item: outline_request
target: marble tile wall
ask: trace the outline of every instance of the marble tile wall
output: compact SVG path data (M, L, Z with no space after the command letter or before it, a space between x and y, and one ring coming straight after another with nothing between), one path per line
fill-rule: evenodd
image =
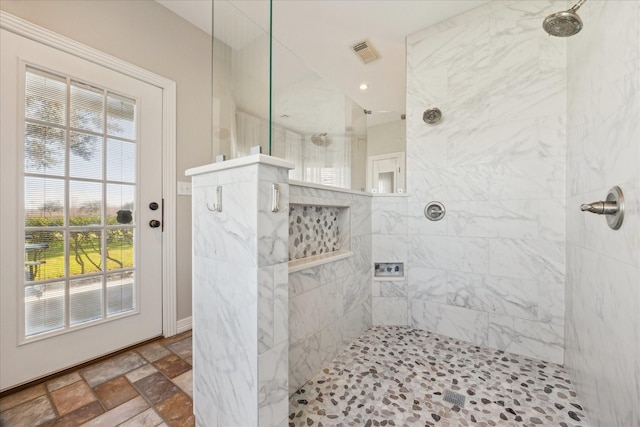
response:
M350 215L350 224L343 227L344 235L349 237L352 256L289 274L289 394L294 392L345 348L354 339L371 326L371 285L373 268L371 250L371 196L349 192L315 188L291 184L290 189L290 204L337 206L348 207L343 211Z
M579 11L586 26L580 34L567 40L568 77L567 167L567 291L565 364L583 401L594 426L640 426L638 403L640 399L640 232L640 37L640 3L635 1L608 1L604 2L588 2ZM580 204L604 199L609 188L619 185L625 194L626 213L622 227L616 231L609 229L603 217L579 211Z
M285 425L288 409L288 208L276 213L271 212L271 184L279 183L281 191L281 206L288 206L288 169L260 163L255 163L236 168L193 175L193 263L194 286L193 292L194 316L194 406L197 425L250 425L273 426ZM216 187L222 185L222 212L211 212L206 205L216 200Z
M289 260L295 260L337 251L341 249L340 245L341 241L340 236L341 229L340 224L339 217L346 214L343 208L332 206L321 206L299 205L292 204L289 208Z
M542 19L560 7L556 1L494 1L412 35L407 38L407 180L408 276L407 290L410 325L524 355L562 363L564 342L565 216L566 42L546 35L541 29ZM424 205L433 199L445 203L447 216L439 222L428 221L423 214ZM443 121L433 127L422 121L423 112L434 105L443 111Z
M257 323L257 239L252 239L257 233L257 185L258 165L241 170L232 170L193 177L193 280L194 328L193 332L194 382L194 411L198 425L205 425L212 422L223 424L257 423L257 411L245 411L246 407L257 408L258 373L256 359L258 342L255 327ZM223 212L211 213L205 203L214 201L218 184L223 186ZM242 322L227 323L228 318L241 318ZM205 403L214 397L219 403L215 406ZM240 303L241 311L237 313L236 302ZM242 199L233 196L242 194ZM222 286L231 283L235 286Z
M373 325L409 325L408 304L408 289L406 276L408 245L408 223L407 212L409 199L407 195L374 195L371 202L372 254L374 264L381 262L404 262L405 276L401 278L379 278L373 277L372 286L372 319Z

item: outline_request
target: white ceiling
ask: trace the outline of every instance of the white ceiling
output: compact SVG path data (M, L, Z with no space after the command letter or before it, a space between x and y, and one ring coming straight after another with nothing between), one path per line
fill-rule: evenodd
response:
M367 122L374 123L384 117L389 119L390 114L376 113L382 111L393 111L392 117L397 119L399 114L405 110L405 37L447 19L488 2L487 0L273 0L273 37L304 62L308 67L327 80L365 109L374 111ZM155 0L208 33L212 33L211 23L212 5L210 0ZM269 10L267 0L229 0L229 13L240 11L265 30L269 29ZM254 29L237 27L238 20L229 20L227 28L216 28L216 35L229 45L246 43L252 38ZM350 48L354 44L368 38L381 55L381 59L366 65L359 60ZM364 81L369 88L362 92L359 87ZM226 7L220 2L216 7Z

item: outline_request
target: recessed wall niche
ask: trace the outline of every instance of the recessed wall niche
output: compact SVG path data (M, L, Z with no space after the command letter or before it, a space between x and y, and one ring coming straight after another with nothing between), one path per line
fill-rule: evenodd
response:
M289 262L317 256L326 256L332 253L337 253L349 250L348 238L349 234L349 208L342 206L324 206L291 204L289 211Z

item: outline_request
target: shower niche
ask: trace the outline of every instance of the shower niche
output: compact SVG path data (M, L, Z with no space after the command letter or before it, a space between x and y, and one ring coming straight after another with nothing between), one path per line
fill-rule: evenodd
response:
M404 280L404 262L376 262L374 265L374 280Z
M295 271L343 258L352 255L349 244L350 210L349 206L331 206L296 204L290 204L289 211L289 272Z

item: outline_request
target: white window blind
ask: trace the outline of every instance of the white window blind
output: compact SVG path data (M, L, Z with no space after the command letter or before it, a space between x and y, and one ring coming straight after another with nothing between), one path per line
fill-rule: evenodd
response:
M136 104L135 100L83 82L28 66L25 77L24 189L24 257L25 279L22 283L25 321L24 337L67 329L135 309L134 262L133 255L136 176Z

